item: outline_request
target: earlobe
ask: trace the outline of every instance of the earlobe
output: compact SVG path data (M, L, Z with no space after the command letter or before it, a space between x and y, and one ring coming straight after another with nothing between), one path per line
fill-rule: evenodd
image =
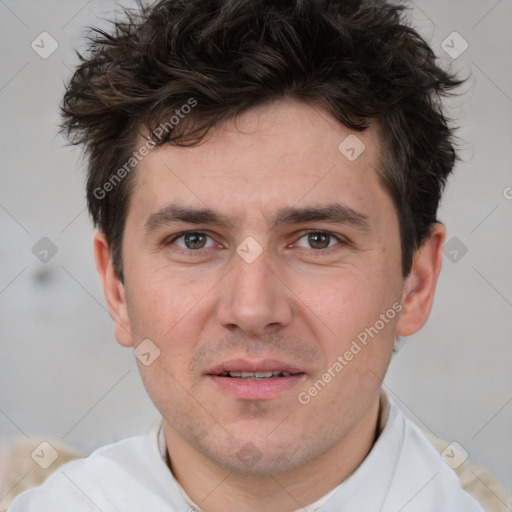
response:
M126 296L123 284L115 272L112 263L110 250L104 234L98 230L94 236L93 243L96 266L103 288L104 294L110 314L114 321L114 333L117 340L121 345L127 347L132 346L132 338L126 302Z
M402 309L397 326L397 336L408 336L418 331L426 322L430 313L437 283L442 263L442 249L446 234L445 228L442 224L436 223L431 226L430 233L421 246L415 253L411 271L405 282L402 297Z

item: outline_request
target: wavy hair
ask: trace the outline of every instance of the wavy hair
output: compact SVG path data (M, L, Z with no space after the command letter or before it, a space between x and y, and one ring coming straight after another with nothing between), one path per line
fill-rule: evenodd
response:
M285 97L322 106L343 125L354 131L365 131L372 122L378 127L384 149L379 175L397 210L401 241L403 276L409 273L415 251L429 233L429 226L435 222L442 191L456 159L453 132L442 110L442 98L462 82L439 67L432 49L404 19L404 7L376 0L162 0L153 5L140 4L137 10L126 10L121 18L112 22L112 31L92 29L86 56L79 54L80 62L68 84L62 103L62 130L72 144L83 144L88 160L87 199L92 221L105 235L111 251L114 268L122 280L122 237L134 180L132 172L100 199L95 193L132 157L138 135L145 133L154 144L196 145L216 124L252 107ZM198 101L193 111L172 130L154 130L191 99Z

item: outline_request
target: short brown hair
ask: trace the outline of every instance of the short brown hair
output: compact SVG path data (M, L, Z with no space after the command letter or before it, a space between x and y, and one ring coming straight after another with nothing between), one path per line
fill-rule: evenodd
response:
M372 121L378 126L386 156L379 174L398 212L401 241L403 276L409 273L414 252L420 246L436 216L442 190L456 158L453 142L453 129L449 127L441 107L441 97L461 83L437 65L435 55L427 43L403 21L403 7L375 0L175 0L162 0L151 6L140 5L136 12L126 10L124 18L114 22L111 33L93 28L88 51L70 80L62 104L63 130L73 144L84 144L88 158L87 201L94 224L105 234L111 250L114 268L122 280L122 238L133 182L133 173L119 172L133 156L137 136L144 132L153 146L167 143L181 145L197 144L214 125L250 108L277 99L287 97L322 106L350 130L364 131ZM159 124L166 122L193 97L195 103L193 111L174 130L172 126L162 134L154 131ZM98 192L108 182L112 183L104 197L98 198Z

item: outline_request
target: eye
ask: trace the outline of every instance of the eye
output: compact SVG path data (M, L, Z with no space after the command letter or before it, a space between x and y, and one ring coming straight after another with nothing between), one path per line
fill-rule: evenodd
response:
M307 248L309 249L322 250L329 248L339 243L343 243L343 241L338 237L328 232L316 231L312 231L302 236L296 243L297 246Z
M174 244L183 249L190 250L197 250L202 249L209 248L214 246L214 241L206 234L202 232L194 231L179 234L172 239L167 243Z

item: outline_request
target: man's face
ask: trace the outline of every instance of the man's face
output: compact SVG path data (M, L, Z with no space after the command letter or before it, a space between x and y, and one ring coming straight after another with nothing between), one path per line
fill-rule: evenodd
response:
M401 300L403 286L398 220L392 202L378 179L379 143L374 127L357 136L366 148L353 162L350 147L343 153L337 148L351 133L322 110L298 102L284 101L245 112L234 122L221 123L200 146L185 148L165 146L151 152L139 165L125 228L123 247L126 302L133 346L145 341L150 353L158 348L161 354L148 366L138 363L147 391L162 414L166 433L182 440L221 467L256 474L281 472L297 467L329 451L368 420L368 411L375 406L383 377L390 361L398 315L389 313ZM242 371L288 372L289 376L262 375L262 380L238 377Z

